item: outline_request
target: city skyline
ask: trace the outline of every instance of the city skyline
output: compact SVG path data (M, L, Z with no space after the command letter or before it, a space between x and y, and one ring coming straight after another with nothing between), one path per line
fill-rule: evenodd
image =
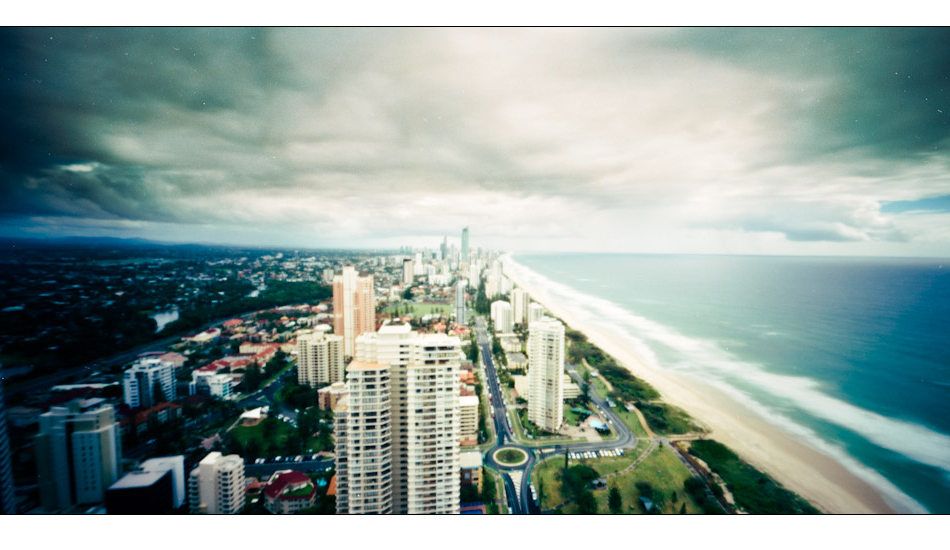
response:
M470 226L475 245L518 252L564 251L741 254L946 256L950 250L949 53L950 30L920 28L726 29L3 29L2 33L2 114L9 130L3 139L0 183L8 200L0 211L0 237L105 236L179 242L313 248L394 248L408 243L436 248L446 234L454 244L460 227Z

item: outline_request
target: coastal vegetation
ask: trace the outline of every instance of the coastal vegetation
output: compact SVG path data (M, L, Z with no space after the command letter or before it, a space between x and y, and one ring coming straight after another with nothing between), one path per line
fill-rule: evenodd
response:
M736 504L745 511L752 514L815 514L819 512L801 497L786 489L767 475L759 471L744 461L724 445L713 440L693 441L689 448L689 453L704 461L712 471L720 476L735 499Z
M704 431L686 412L678 408L658 401L661 396L658 391L646 382L635 377L614 358L589 341L583 333L568 328L565 333L570 343L567 350L568 359L574 364L586 364L597 370L602 378L612 387L612 391L607 391L606 396L619 403L633 403L643 414L652 429L659 433L670 434L680 434L700 432Z

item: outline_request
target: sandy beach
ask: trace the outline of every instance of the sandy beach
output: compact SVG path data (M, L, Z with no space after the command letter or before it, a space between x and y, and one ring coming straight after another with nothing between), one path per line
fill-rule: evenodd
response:
M845 514L896 513L870 485L832 458L799 442L796 437L767 422L717 389L700 381L649 367L622 340L596 325L584 322L540 288L533 288L529 281L523 280L506 268L506 275L538 302L573 328L585 334L589 340L617 359L636 376L653 385L662 395L664 401L684 409L710 431L709 436L731 448L745 460L797 493L825 513Z

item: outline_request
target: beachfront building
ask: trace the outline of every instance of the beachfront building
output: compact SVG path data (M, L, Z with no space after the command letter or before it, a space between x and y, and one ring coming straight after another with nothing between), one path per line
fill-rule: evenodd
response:
M15 498L12 468L12 455L10 443L7 431L7 422L3 391L3 385L2 366L0 366L0 514L15 514L17 510Z
M318 325L312 330L299 334L297 338L297 364L298 384L313 387L320 387L344 381L344 337L329 333L330 327L326 325Z
M242 458L235 454L225 456L216 451L208 454L190 474L188 482L188 495L191 514L237 514L243 509L245 497L245 485L244 462Z
M456 289L455 305L456 321L458 324L465 325L467 324L467 314L465 304L465 298L467 282L464 278L457 282Z
M513 322L512 309L510 303L506 301L496 301L491 304L490 311L490 316L492 320L494 328L494 332L497 334L511 333L513 330Z
M375 331L375 303L374 280L372 275L360 277L353 266L344 266L341 274L335 276L333 284L333 308L334 318L333 325L335 334L343 336L344 340L344 353L348 358L353 356L355 339L362 333Z
M389 364L355 360L346 368L347 382L347 394L340 399L334 409L335 466L337 487L336 510L338 514L388 514L393 512L393 437L391 376Z
M459 338L440 333L424 334L413 332L408 324L382 326L378 333L367 333L357 339L355 360L364 363L390 365L391 385L386 393L381 388L365 388L379 395L364 397L355 395L357 383L352 383L349 367L347 373L348 395L346 399L348 409L368 399L389 399L392 424L392 447L385 452L392 458L392 512L399 514L456 514L459 510L460 364L463 356ZM348 453L354 445L349 442L354 438L365 439L358 430L349 430L345 435ZM354 512L355 490L348 486L349 511ZM352 456L348 458L349 481L355 480Z
M103 502L106 489L118 479L121 462L121 447L120 436L113 407L101 398L73 400L64 406L55 406L39 417L39 432L36 438L36 451L39 486L42 506L47 510L66 510L78 504L94 504Z
M141 407L147 409L164 402L169 402L174 400L176 396L175 371L174 364L156 357L148 357L138 361L124 373L123 379L124 401L131 408Z
M563 384L565 337L565 330L562 322L546 317L529 325L528 351L529 367L528 375L529 381L528 419L540 428L555 432L559 430L563 419Z
M512 308L513 323L517 324L526 325L527 311L529 303L529 296L522 288L514 288L511 292L510 297Z
M539 304L535 303L531 303L528 307L528 324L541 320L544 315L544 308Z

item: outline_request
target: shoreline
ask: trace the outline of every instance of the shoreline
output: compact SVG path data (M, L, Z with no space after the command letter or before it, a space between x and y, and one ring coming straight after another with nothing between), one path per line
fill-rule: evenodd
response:
M839 514L898 514L874 488L831 457L798 441L796 437L769 423L719 390L702 381L647 367L645 362L616 336L604 329L581 320L566 307L535 287L518 278L505 266L502 270L512 281L553 314L559 317L572 328L581 332L593 343L615 358L634 375L654 386L661 394L662 401L681 408L709 430L708 437L727 445L742 458L809 502L824 513Z

